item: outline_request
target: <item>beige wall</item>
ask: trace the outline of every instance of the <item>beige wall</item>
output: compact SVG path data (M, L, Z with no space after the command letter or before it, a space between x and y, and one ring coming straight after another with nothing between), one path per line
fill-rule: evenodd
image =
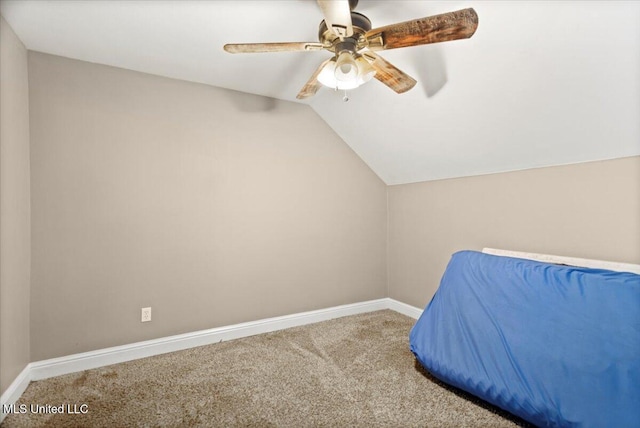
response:
M422 308L434 293L450 255L457 250L492 247L639 263L640 255L640 157L490 175L386 187L309 107L301 105L32 52L29 56L29 91L26 84L26 51L3 20L2 27L2 344L1 363L3 392L27 362L239 322L389 296ZM29 302L29 191L32 199L31 231L32 237L31 306ZM141 324L139 319L141 306L153 307L153 322ZM31 167L29 163L29 107L31 126Z
M464 249L480 250L484 247L488 247L635 263L640 263L640 157L621 159L490 175L394 186L389 187L389 296L420 308L426 305L439 285L440 278L452 253Z
M29 325L30 271L30 188L29 165L29 109L27 61L27 50L4 19L0 16L0 390L3 394L11 383L30 361Z
M31 357L33 361L180 333L281 315L386 297L386 186L308 106L32 52L29 56L32 162L33 252L31 326ZM152 306L153 322L140 323L140 307Z

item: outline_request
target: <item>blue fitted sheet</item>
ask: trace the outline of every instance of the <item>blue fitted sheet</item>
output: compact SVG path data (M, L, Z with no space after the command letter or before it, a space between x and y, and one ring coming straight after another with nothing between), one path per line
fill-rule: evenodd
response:
M420 363L436 377L477 396L539 426L640 427L640 275L603 270L571 267L469 251L453 254L436 293L410 333L410 347Z

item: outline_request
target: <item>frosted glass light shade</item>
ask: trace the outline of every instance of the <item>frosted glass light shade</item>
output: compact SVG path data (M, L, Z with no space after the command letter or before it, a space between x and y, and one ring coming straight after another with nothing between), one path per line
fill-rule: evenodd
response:
M344 81L337 80L335 74L336 67L336 63L335 59L330 60L320 73L317 78L319 82L328 87L334 89L343 90L356 89L359 85L356 74L356 78L350 80Z
M358 67L358 76L359 84L367 83L376 73L376 71L366 59L361 56L358 56L355 61Z
M335 77L337 81L345 82L352 81L358 77L358 67L351 53L347 51L343 51L338 57L335 66Z

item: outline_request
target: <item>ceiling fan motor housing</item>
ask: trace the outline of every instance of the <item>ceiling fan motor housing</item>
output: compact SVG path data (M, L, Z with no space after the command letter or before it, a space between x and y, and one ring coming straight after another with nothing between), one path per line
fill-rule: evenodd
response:
M324 20L320 22L318 37L320 42L329 47L326 49L337 54L344 50L348 50L354 53L363 48L366 41L364 34L371 29L371 22L365 15L352 11L351 15L353 31L353 35L345 38L341 41L337 35L329 30Z

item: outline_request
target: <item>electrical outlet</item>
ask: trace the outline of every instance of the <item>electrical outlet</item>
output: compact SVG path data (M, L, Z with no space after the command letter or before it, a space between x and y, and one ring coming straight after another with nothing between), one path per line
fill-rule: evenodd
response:
M147 322L151 321L151 307L146 307L148 308L141 308L141 322Z

